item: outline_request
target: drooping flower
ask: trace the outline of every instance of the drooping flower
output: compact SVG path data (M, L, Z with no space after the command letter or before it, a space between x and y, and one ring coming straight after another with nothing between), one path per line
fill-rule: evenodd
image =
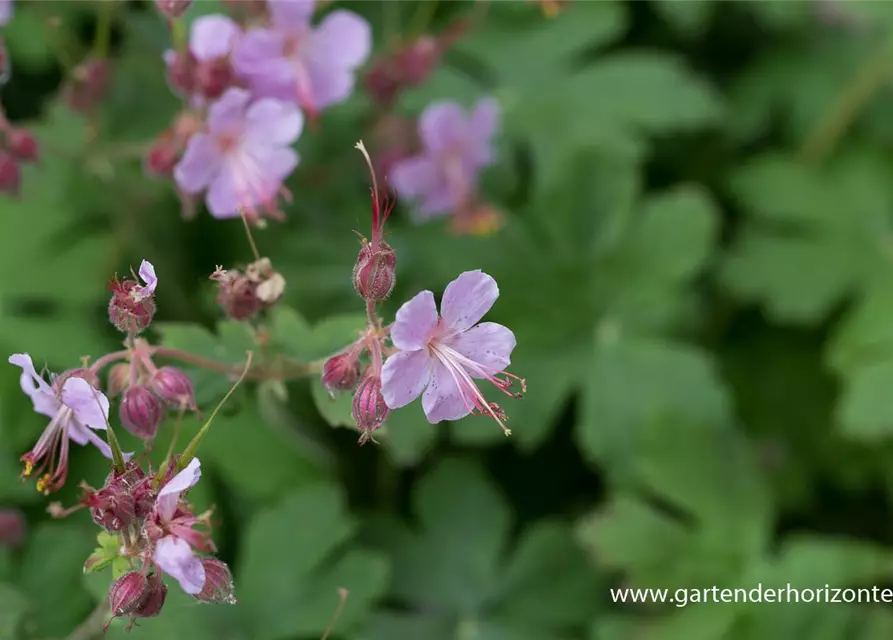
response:
M476 192L478 175L482 169L493 163L495 156L491 141L499 126L499 106L494 100L485 99L478 102L470 116L455 102L436 102L426 108L419 119L419 134L423 149L421 154L395 162L391 172L392 183L400 195L419 202L414 215L420 222L468 207Z
M85 379L73 375L66 378L58 388L53 388L36 372L29 354L14 354L7 360L22 369L20 381L21 387L31 400L35 411L52 419L32 449L22 457L25 467L23 475L27 477L36 474L40 475L37 484L38 490L46 493L57 490L63 485L67 477L70 440L82 446L92 442L108 459L113 458L108 444L93 430L106 430L110 403L103 393L89 384Z
M445 420L456 420L472 413L486 415L494 419L507 435L511 432L504 426L505 414L497 404L488 402L476 384L475 379L487 380L509 396L518 397L522 394L510 390L516 380L525 391L525 381L506 372L516 341L513 332L502 325L490 322L478 323L495 302L499 294L497 283L491 276L477 270L463 273L445 288L439 316L432 291L423 291L407 302L398 311L391 332L391 341L400 351L387 359L382 370L382 392L385 402L390 409L402 408L421 395L424 412L432 424Z
M263 214L278 218L282 217L277 200L284 191L282 183L298 164L299 156L290 146L300 135L304 119L295 105L265 97L252 103L250 92L232 87L208 109L207 132L196 133L189 140L184 156L175 167L174 176L181 189L192 196L206 190L206 204L213 217L224 219L240 216L239 209L243 208L250 217L257 219Z
M205 101L219 98L236 80L230 60L231 55L242 35L242 29L235 21L225 15L213 14L199 17L192 23L187 51L181 52L171 50L165 51L164 58L167 69L167 76L172 89L179 94L189 97L194 105L202 105Z
M268 4L270 23L269 28L250 30L238 45L233 57L233 63L237 73L248 80L253 92L257 95L293 101L300 105L312 118L324 108L344 101L353 91L356 70L366 61L371 51L371 28L365 20L353 12L342 10L332 11L315 28L311 24L314 7L314 0L277 0Z
M199 539L191 527L198 520L189 513L180 509L179 504L183 493L196 484L201 476L200 459L194 458L185 468L167 482L158 492L153 518L155 527L163 534L156 542L153 557L155 564L164 572L176 579L185 592L192 595L200 593L205 585L205 572L201 559L194 551L194 547L198 545Z

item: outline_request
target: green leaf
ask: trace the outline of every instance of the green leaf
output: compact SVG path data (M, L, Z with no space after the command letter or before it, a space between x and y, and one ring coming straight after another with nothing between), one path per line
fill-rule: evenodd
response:
M725 267L724 280L728 287L740 296L760 302L774 318L783 321L813 322L823 319L843 297L856 292L878 280L886 262L885 227L890 190L882 160L870 154L846 156L824 171L810 170L799 166L792 160L777 156L762 157L737 171L730 181L733 194L753 220L733 249Z
M420 402L415 402L399 410L392 411L380 431L376 434L376 438L383 446L394 463L402 467L410 467L419 464L427 452L433 448L438 434L439 426L429 424L423 413Z
M29 600L17 588L10 584L0 583L0 638L11 640L17 640L21 637L19 633L20 626L28 612Z
M643 443L643 427L654 421L677 421L684 424L723 424L730 414L729 397L709 357L694 347L659 339L618 334L616 327L604 324L596 337L595 350L583 393L580 421L577 431L577 440L584 454L594 461L610 462L614 471L623 474L635 460Z
M35 605L28 618L27 624L41 634L53 636L63 636L77 626L92 608L92 599L82 586L82 566L94 543L92 530L73 523L44 522L30 532L21 565L21 587L23 592Z
M715 10L716 3L709 0L701 0L690 2L678 2L671 0L658 0L653 5L662 19L669 23L671 27L688 37L700 37L707 28Z
M250 619L250 626L258 636L274 638L295 635L319 635L325 628L337 605L337 589L344 587L357 596L348 599L338 627L340 633L359 623L367 613L369 606L385 587L388 573L387 562L377 554L355 549L344 555L334 555L351 537L356 525L347 513L344 498L336 487L319 483L293 492L277 505L260 513L248 527L244 553L238 567L238 596Z

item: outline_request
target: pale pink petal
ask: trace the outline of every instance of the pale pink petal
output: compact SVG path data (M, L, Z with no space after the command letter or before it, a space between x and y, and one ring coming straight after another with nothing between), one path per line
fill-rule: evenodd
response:
M308 48L308 58L326 63L331 68L340 68L346 70L353 70L363 64L370 55L372 47L372 36L370 24L360 16L350 11L336 10L326 16L309 37Z
M105 458L112 460L113 456L111 449L107 442L94 431L82 425L74 420L70 426L69 433L70 439L81 445L87 444L88 442L98 448ZM122 456L125 461L130 460L134 454L131 452L122 452Z
M466 151L471 168L476 171L492 163L494 159L494 154L491 141L498 129L500 118L500 107L497 101L490 99L482 99L477 104L471 116L470 129L471 129Z
M60 408L60 404L50 386L35 370L32 360L28 354L15 354L9 357L8 362L21 368L20 384L22 391L30 397L35 411L50 418L54 417Z
M206 203L209 211L215 218L222 219L239 217L239 207L248 204L243 196L236 191L236 174L225 164L220 170L211 184L206 195Z
M418 206L412 213L413 218L418 222L422 222L428 220L436 218L456 210L460 207L463 201L462 194L453 190L449 184L444 181L430 189L424 194Z
M446 287L441 304L441 314L447 326L454 331L463 331L475 325L492 307L499 295L498 285L492 277L480 270L476 270L463 273Z
M448 369L441 362L434 360L432 368L432 375L423 396L422 404L426 417L431 424L435 424L444 420L456 420L469 415L474 404L470 401L463 399L456 381Z
M171 520L182 493L196 484L201 476L201 466L198 458L193 458L186 467L165 484L158 493L156 503L156 509L165 521Z
M192 24L190 32L189 47L190 51L196 59L203 61L211 60L229 55L241 34L241 29L238 24L227 16L215 14L198 17Z
M249 32L242 38L233 55L232 62L234 69L238 75L251 81L253 92L257 98L269 95L266 90L270 84L279 86L293 79L293 71L290 64L283 57L284 46L285 42L283 34L266 29L257 29Z
M313 15L315 8L314 0L274 0L268 3L268 9L271 15L271 21L274 27L278 29L287 30L299 29L308 25Z
M422 291L401 306L397 313L390 334L392 343L399 349L405 351L414 351L422 349L425 345L428 338L435 327L438 319L436 306L432 291Z
M417 351L402 351L390 356L382 367L381 386L382 395L387 406L392 410L405 406L415 400L422 392L428 383L431 375L431 359L425 350Z
M516 344L516 340L512 331L498 323L486 322L446 339L446 344L467 358L482 366L487 374L491 375L499 371L503 371L510 365L510 356ZM485 377L470 367L468 372L474 377L480 378Z
M146 260L142 260L138 274L145 284L145 286L141 287L141 293L144 297L148 297L154 294L157 284L157 278L154 267L151 263Z
M414 199L424 195L437 187L441 181L438 167L432 160L425 156L417 156L397 161L392 168L389 177L390 182L399 197Z
M212 134L217 132L232 133L233 129L242 130L245 110L252 97L249 91L238 88L229 88L217 101L211 104L208 110L207 122L209 130Z
M439 155L463 147L469 127L465 112L456 102L434 102L423 111L419 121L419 133L427 151L435 155Z
M265 98L257 101L248 108L246 115L246 124L245 137L250 140L252 145L277 145L281 146L293 144L300 136L303 125L303 116L297 106L293 104L269 98Z
M262 177L257 186L257 191L260 200L271 199L277 194L284 179L292 173L299 163L299 155L290 147L264 147L262 148L252 148L251 153Z
M318 64L308 60L306 66L310 89L310 95L309 102L315 109L319 110L342 102L350 96L354 86L355 80L353 71Z
M109 411L109 401L103 393L93 387L83 378L75 377L68 377L62 386L61 395L62 402L73 410L74 416L83 424L91 428L102 430L106 429Z
M157 542L154 555L154 560L156 564L162 571L175 578L186 593L192 595L200 593L205 583L205 571L200 559L196 555L189 544L180 538L172 536L166 536Z
M196 194L208 187L220 169L221 158L211 137L203 133L196 133L190 137L184 154L174 169L174 178L181 189L189 194Z

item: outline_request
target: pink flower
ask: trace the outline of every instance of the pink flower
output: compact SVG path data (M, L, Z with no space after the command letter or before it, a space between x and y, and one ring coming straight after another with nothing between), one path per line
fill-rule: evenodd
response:
M144 286L135 288L132 292L134 299L138 302L149 297L153 296L157 285L157 278L154 266L146 260L142 260L138 273L140 278L145 284Z
M499 124L499 106L494 100L480 100L469 117L457 102L437 102L428 106L419 118L419 134L423 147L423 154L397 161L391 170L391 180L396 191L403 197L419 201L416 217L420 220L426 220L459 210L469 204L476 192L478 175L483 168L493 163L495 154L491 142Z
M201 476L200 460L195 457L188 465L161 488L157 496L154 515L155 523L166 535L157 540L153 557L155 563L161 570L175 578L186 593L193 595L198 594L203 589L205 582L205 572L200 558L194 551L195 532L190 528L198 520L187 512L183 512L178 508L182 494L197 483Z
M6 25L11 19L13 14L13 0L0 0L0 26Z
M175 167L174 176L181 189L192 196L207 189L206 202L209 210L215 218L237 218L242 207L248 215L259 219L258 207L269 216L282 217L276 200L283 191L282 182L297 166L300 157L290 146L300 135L304 119L295 105L267 98L252 102L248 91L232 88L208 108L208 132L195 133L189 140L184 156Z
M371 51L371 28L365 20L353 12L342 10L333 11L315 28L310 25L315 3L311 0L277 0L268 4L271 21L269 28L249 31L239 44L233 56L234 67L240 76L247 78L255 95L271 97L296 102L312 117L328 106L342 102L351 94L354 84L356 70L366 61Z
M51 386L37 373L28 354L14 354L7 360L22 369L20 381L21 387L31 400L35 411L52 419L32 449L22 457L25 467L23 475L42 474L37 483L38 490L46 493L60 489L67 477L69 456L69 440L81 445L92 443L108 458L112 458L111 450L106 442L96 434L93 430L106 430L110 403L103 393L90 385L85 379L72 375L64 379L58 389Z
M494 322L478 323L495 302L499 295L498 286L491 276L477 270L463 273L446 287L441 304L442 316L438 315L432 292L423 291L401 306L391 329L391 341L400 351L387 359L382 370L382 392L385 402L390 409L397 409L410 403L423 393L422 403L425 414L432 424L445 420L456 420L472 413L490 416L509 434L504 424L505 415L497 403L487 403L474 379L486 380L511 397L521 396L510 390L515 379L519 382L523 393L525 384L523 380L505 372L516 342L511 330Z
M242 30L237 23L227 16L214 14L199 17L191 25L188 51L182 52L169 50L164 53L170 83L175 91L190 97L194 106L201 106L208 100L218 98L235 80L229 57L242 35Z

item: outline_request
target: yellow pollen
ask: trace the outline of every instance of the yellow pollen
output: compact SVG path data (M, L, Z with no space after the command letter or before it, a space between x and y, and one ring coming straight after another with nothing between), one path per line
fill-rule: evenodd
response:
M37 481L36 485L37 491L46 495L50 493L47 487L49 482L51 478L50 474L46 474Z
M32 461L26 459L25 464L25 468L23 474L26 477L30 476L33 470L34 465Z

